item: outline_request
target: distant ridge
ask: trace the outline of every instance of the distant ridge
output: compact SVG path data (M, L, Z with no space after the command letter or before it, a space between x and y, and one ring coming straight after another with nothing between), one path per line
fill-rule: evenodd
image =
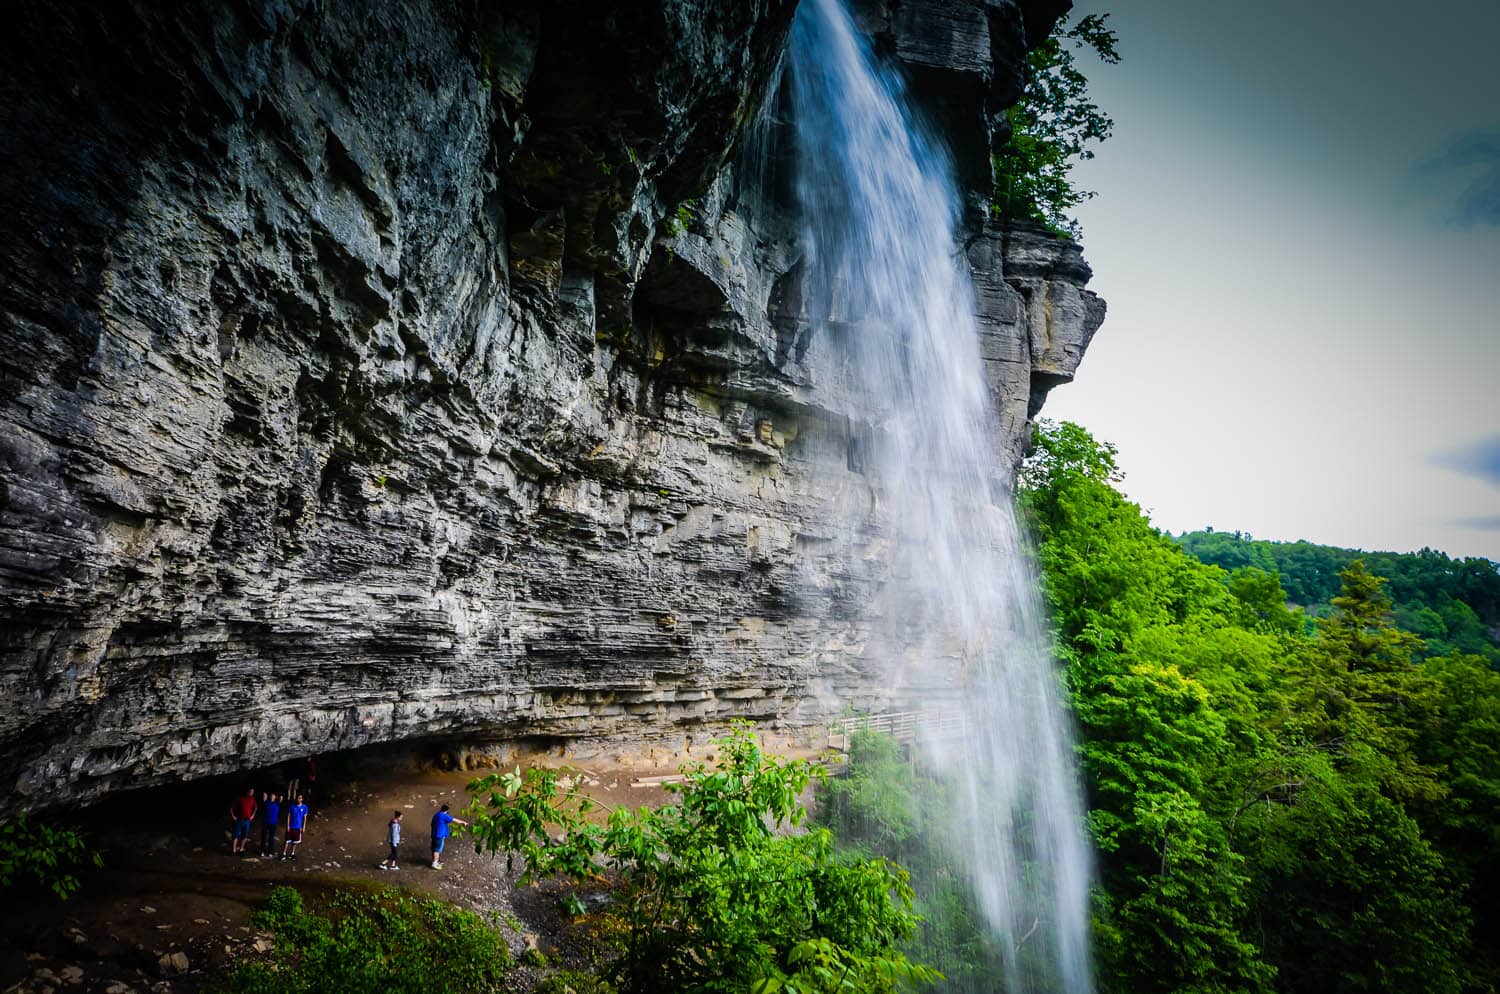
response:
M1202 561L1231 571L1251 567L1278 574L1289 601L1316 616L1327 614L1340 586L1338 572L1355 559L1362 559L1370 572L1388 579L1396 624L1427 641L1426 657L1464 652L1488 658L1492 666L1500 667L1500 565L1481 557L1454 558L1428 547L1414 553L1374 552L1330 546L1305 541L1281 542L1256 539L1241 532L1209 529L1172 536L1187 552Z

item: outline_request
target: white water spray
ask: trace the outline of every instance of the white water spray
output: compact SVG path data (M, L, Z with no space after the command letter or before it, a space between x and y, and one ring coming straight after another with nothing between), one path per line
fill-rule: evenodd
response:
M1087 939L1090 860L1058 677L1040 621L1035 581L1025 564L1008 495L996 480L994 412L982 373L974 292L958 245L959 204L947 155L910 113L901 78L877 61L838 0L802 0L793 28L789 76L796 133L796 193L802 221L804 311L810 322L844 327L852 375L879 414L864 459L881 495L880 517L892 540L894 565L882 599L892 653L893 681L911 708L947 678L967 732L961 742L928 742L929 756L959 787L956 833L975 895L1002 952L1009 994L1091 992Z

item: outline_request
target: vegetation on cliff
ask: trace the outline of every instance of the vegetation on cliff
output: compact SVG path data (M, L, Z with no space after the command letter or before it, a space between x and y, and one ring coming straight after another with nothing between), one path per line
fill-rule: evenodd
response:
M1113 121L1088 97L1088 80L1078 67L1075 52L1090 50L1107 65L1118 62L1117 37L1106 25L1107 15L1088 15L1071 24L1062 21L1055 32L1027 54L1027 81L1021 100L1006 112L1011 134L993 158L995 185L992 207L1002 217L1038 221L1055 232L1077 238L1082 230L1070 211L1095 194L1075 186L1070 175L1075 162L1094 158L1093 145L1110 137Z

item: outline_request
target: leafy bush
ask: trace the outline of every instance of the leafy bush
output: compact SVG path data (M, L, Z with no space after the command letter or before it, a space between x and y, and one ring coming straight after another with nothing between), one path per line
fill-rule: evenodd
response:
M687 783L667 786L680 800L662 809L614 810L602 827L586 820L594 802L561 788L557 771L536 769L494 775L471 782L473 835L480 849L523 858L525 879L560 876L583 882L610 872L618 878L617 897L600 929L614 947L605 974L626 994L650 992L882 992L929 983L941 975L910 960L899 950L917 925L905 871L882 859L857 859L836 855L831 834L821 827L802 834L777 834L800 825L804 815L797 796L823 769L809 762L765 756L746 726L720 741L721 754L712 769L697 763L683 768Z
M102 866L101 854L91 848L78 831L30 821L25 810L0 825L0 886L7 889L27 881L49 890L59 898L65 900L79 889L80 881L77 874L88 867Z
M503 990L502 981L511 964L508 950L493 924L476 914L435 901L415 898L396 890L341 891L331 899L326 915L308 910L297 890L283 886L275 888L254 921L275 935L275 951L270 961L239 964L228 976L226 990L234 994L426 994L436 991L495 992Z

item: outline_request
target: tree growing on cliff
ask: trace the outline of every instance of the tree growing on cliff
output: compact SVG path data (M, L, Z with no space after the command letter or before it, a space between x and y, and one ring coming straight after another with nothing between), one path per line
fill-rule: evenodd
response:
M1028 54L1028 79L1021 100L1007 112L1012 135L993 158L995 185L992 209L1001 217L1039 221L1057 233L1078 237L1082 229L1069 212L1095 194L1074 186L1070 173L1075 162L1095 156L1091 145L1109 138L1114 122L1088 97L1088 81L1077 65L1076 52L1091 50L1107 65L1119 62L1116 34L1106 26L1107 15L1088 15L1070 25L1064 19L1054 34Z

